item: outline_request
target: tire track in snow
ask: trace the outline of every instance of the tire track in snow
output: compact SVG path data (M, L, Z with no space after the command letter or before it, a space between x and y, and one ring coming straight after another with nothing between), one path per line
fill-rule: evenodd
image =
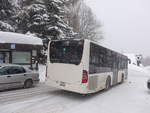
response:
M42 84L42 85L32 88L28 89L23 89L8 91L2 92L2 94L0 94L0 105L8 103L11 103L23 100L34 97L40 95L45 94L51 91L53 91L53 89L47 86Z

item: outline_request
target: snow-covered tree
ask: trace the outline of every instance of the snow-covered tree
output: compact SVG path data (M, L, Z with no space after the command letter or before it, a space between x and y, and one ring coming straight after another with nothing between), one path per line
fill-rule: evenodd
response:
M11 25L2 21L0 21L0 31L7 31L14 32L15 30Z
M64 2L66 1L60 0L30 0L24 0L22 3L25 5L17 16L18 30L19 32L21 29L21 32L25 33L29 31L32 33L34 33L38 36L42 38L51 39L57 39L71 37L73 33L70 27L65 22L63 17L65 13L65 9Z
M12 22L13 24L12 20L11 20L13 15L15 15L15 11L16 7L14 5L13 0L0 0L0 30L3 31L10 31L14 32L15 30L11 24Z
M18 30L21 30L21 32L25 33L29 31L32 33L36 33L37 35L41 37L46 34L47 33L45 33L47 29L46 28L46 27L48 23L48 18L47 11L45 5L44 5L41 3L35 3L28 6L24 7L23 8L17 16Z
M12 10L11 10L13 6L12 5L12 4L10 0L0 0L0 20L4 20L11 16L13 14Z
M49 20L50 24L49 28L48 28L50 32L49 32L51 36L51 40L52 39L67 38L72 37L73 33L71 28L68 25L66 21L65 23L64 16L66 11L65 10L65 0L45 0L46 5L49 17Z

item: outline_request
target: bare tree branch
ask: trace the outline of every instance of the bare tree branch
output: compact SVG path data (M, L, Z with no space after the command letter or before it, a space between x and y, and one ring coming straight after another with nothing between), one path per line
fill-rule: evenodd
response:
M103 37L101 29L102 26L99 21L97 21L96 17L93 13L91 9L82 1L84 0L69 0L68 6L69 6L68 16L69 24L72 28L73 27L74 32L77 32L82 39L89 39L95 41L99 41L104 38L101 37Z

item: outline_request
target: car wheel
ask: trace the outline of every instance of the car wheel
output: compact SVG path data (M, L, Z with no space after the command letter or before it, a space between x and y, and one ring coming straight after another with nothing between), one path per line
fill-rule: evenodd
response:
M33 86L33 81L31 80L26 80L24 84L24 88L29 88Z
M105 90L106 90L110 89L111 83L111 78L109 76L106 81Z

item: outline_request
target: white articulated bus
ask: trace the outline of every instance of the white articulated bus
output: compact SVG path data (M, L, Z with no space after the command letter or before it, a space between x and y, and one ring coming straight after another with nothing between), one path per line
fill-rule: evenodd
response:
M47 84L53 87L59 88L65 90L74 92L82 94L86 94L93 93L97 92L103 89L108 89L112 86L123 82L127 79L127 71L128 59L127 57L123 55L106 48L96 43L86 39L82 40L61 40L51 41L49 44L48 56L47 61Z

